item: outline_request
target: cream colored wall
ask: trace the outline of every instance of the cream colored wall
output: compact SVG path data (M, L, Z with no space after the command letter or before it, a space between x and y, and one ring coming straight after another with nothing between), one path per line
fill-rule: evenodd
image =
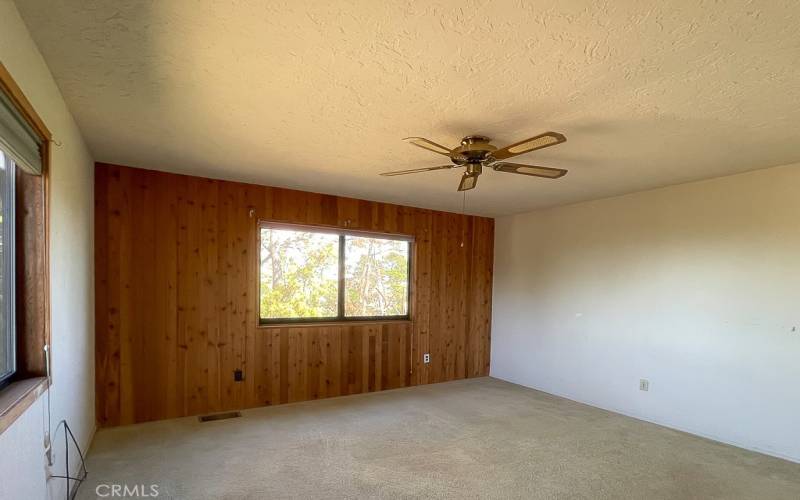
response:
M89 445L95 429L94 408L94 353L93 216L93 160L78 130L45 63L12 2L8 0L0 0L0 58L61 145L52 149L51 178L51 232L52 362L53 386L51 390L53 427L62 419L66 419L84 449ZM43 445L46 410L46 398L42 398L0 436L0 498L17 499L64 498L63 480L55 479L47 480ZM56 464L50 471L54 474L64 474L63 434L60 430L54 437L55 442ZM76 464L75 456L71 456L71 464Z
M800 168L797 164L497 219L496 232L491 375L558 395L733 444L800 461L800 292ZM650 379L650 392L639 391L639 378Z

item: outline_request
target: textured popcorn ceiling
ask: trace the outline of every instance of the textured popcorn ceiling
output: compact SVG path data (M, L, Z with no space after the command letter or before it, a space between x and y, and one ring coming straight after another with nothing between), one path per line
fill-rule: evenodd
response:
M97 160L449 210L461 210L458 170L391 178L378 177L380 171L439 165L444 157L401 143L400 138L416 134L453 147L464 134L485 133L501 145L549 130L565 133L567 144L518 157L519 161L570 169L562 180L547 180L488 171L467 198L467 212L500 215L800 161L800 4L795 0L743 1L469 1L386 2L382 1L111 1L26 0L17 2Z

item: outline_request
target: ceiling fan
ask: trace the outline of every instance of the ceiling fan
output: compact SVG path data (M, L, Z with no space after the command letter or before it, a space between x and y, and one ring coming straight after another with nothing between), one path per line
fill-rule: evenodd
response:
M380 173L384 176L392 176L462 167L466 167L457 191L467 191L476 187L478 178L484 167L491 168L496 171L555 179L565 175L568 170L507 162L503 160L536 150L560 144L566 141L566 137L560 133L550 132L544 133L499 149L490 144L491 138L479 135L472 135L462 138L460 146L450 149L427 139L420 137L410 137L403 139L415 146L449 157L453 164L447 165Z

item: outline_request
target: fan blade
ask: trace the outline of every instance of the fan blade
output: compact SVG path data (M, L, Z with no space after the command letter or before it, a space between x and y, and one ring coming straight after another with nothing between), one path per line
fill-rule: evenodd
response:
M562 177L567 174L567 170L537 166L513 163L500 162L490 165L494 170L504 172L513 173L546 178L553 178L553 179Z
M553 132L547 132L537 136L521 141L497 150L492 153L492 157L498 160L505 159L532 151L548 147L562 143L566 141L566 137L561 134Z
M464 173L460 182L458 189L459 192L473 189L477 186L478 175L472 174Z
M409 174L423 172L438 170L455 168L458 165L444 165L442 166L429 167L414 169L397 171L393 171L380 173L381 176L392 176Z
M451 156L451 150L441 145L427 139L420 137L409 137L402 139L409 143L416 146L433 152L447 156Z

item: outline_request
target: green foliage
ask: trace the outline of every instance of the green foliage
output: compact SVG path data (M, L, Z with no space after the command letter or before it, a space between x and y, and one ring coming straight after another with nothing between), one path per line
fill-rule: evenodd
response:
M408 243L401 241L356 237L348 237L346 243L346 261L345 312L347 316L369 316L402 315L407 313L408 257Z
M338 259L338 239L335 235L283 230L266 229L262 231L261 246L261 293L260 302L261 318L297 318L332 317L337 315Z
M262 318L308 318L333 317L337 316L338 290L338 236L329 234L263 228L261 235L261 285L260 308ZM345 316L369 316L402 315L407 313L408 279L408 242L362 237L347 236L345 252Z

